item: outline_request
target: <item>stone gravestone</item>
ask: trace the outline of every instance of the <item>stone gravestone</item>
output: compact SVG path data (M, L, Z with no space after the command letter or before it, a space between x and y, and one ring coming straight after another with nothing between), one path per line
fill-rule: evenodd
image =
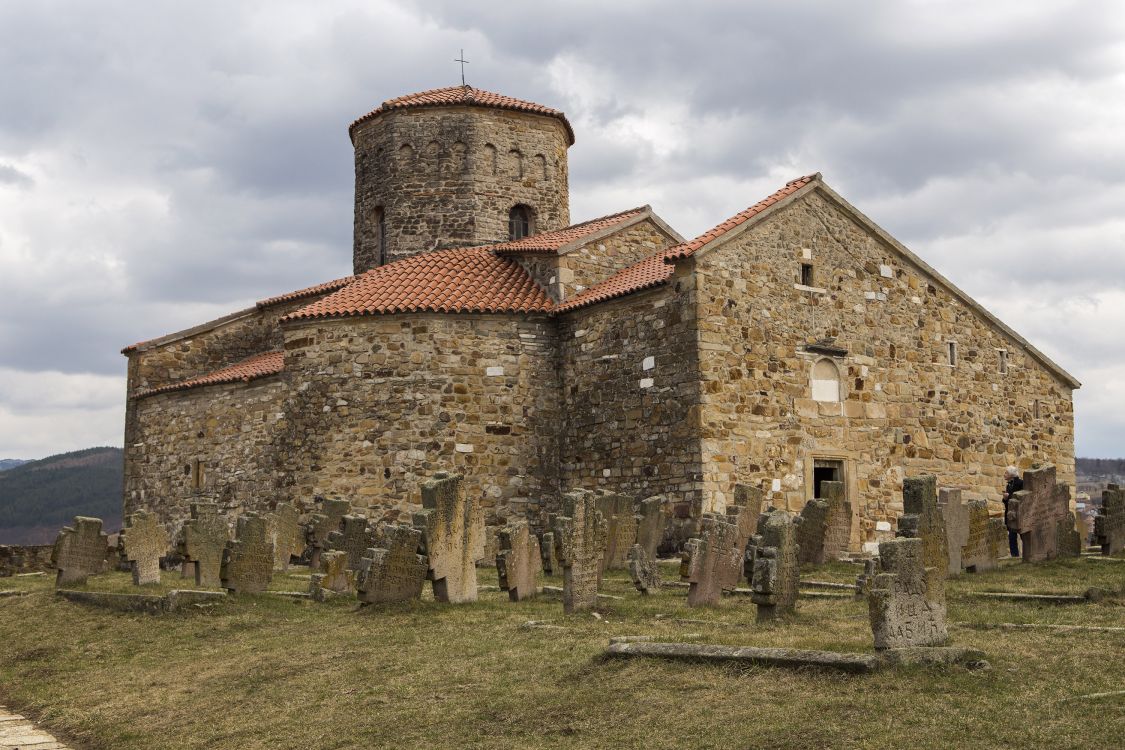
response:
M539 536L542 565L543 572L548 575L552 575L555 571L556 555L554 533L548 531L543 533Z
M384 525L382 536L382 547L367 549L356 575L356 585L359 600L366 603L400 602L419 598L429 567L427 557L417 553L422 543L422 532L410 526L402 525Z
M584 490L574 490L563 495L563 512L553 519L553 524L557 556L564 573L564 610L567 614L581 610L592 609L596 606L601 567L605 553L607 529L605 520L598 510L595 494Z
M659 590L661 583L659 567L654 557L650 557L642 545L636 544L629 551L629 569L632 580L636 589L644 595Z
M77 516L73 527L64 527L57 536L51 556L51 563L57 569L56 586L71 584L84 584L89 576L102 572L108 544L108 536L101 531L102 523L100 519Z
M631 497L615 493L608 493L597 496L597 509L602 515L607 525L607 539L602 571L626 569L627 565L627 556L630 549L637 539L638 523L634 508L634 503Z
M272 516L271 531L275 549L275 558L274 569L278 572L287 572L292 557L301 557L305 547L305 534L300 524L299 513L294 505L282 502L278 503Z
M1007 549L1007 531L1002 518L990 518L987 501L983 500L974 500L967 504L968 530L965 543L961 551L961 566L964 571L975 573L995 569L998 565L1001 548Z
M647 558L652 561L656 560L659 547L664 537L665 528L670 517L666 499L663 495L657 495L643 500L640 504L637 519L637 534L636 543L642 547ZM632 551L630 547L629 555L631 560Z
M947 575L952 576L959 575L963 569L962 557L963 551L969 540L969 512L968 507L962 499L962 491L958 489L943 488L938 491L938 503L944 523L948 560Z
M1009 525L1020 534L1022 559L1026 564L1055 558L1058 554L1058 532L1060 521L1064 520L1068 510L1068 494L1064 486L1062 494L1056 482L1055 466L1050 465L1024 472L1024 490L1016 492L1009 502L1008 511Z
M259 593L266 590L271 580L274 562L273 543L269 536L268 519L261 514L250 512L238 517L235 541L228 542L222 558L221 577L222 587L234 593Z
M476 499L467 499L461 489L462 476L440 472L422 485L423 510L414 514L413 523L423 534L423 553L428 557L429 577L432 582L435 600L440 602L457 603L477 600L476 562L484 556L485 527L483 511Z
M699 537L690 539L685 543L681 566L681 577L690 582L687 603L691 607L716 605L719 601L724 587L728 581L728 572L731 557L738 548L739 527L729 522L725 516L705 512L700 519Z
M375 545L374 533L368 528L368 518L358 515L345 515L341 520L339 530L330 532L326 540L326 549L342 551L346 554L346 567L351 570L357 570L366 551Z
M948 639L946 620L946 607L943 575L935 576L925 566L925 540L920 538L898 538L880 543L878 566L879 570L870 583L868 593L869 616L877 650L918 646L936 646L944 644Z
M321 555L319 572L311 574L310 579L309 592L314 600L322 602L329 598L332 594L345 594L351 591L354 577L348 566L348 557L346 552L338 550L324 550Z
M1101 546L1103 555L1116 555L1125 550L1125 491L1116 484L1109 484L1107 489L1102 492L1102 504L1094 521L1094 532L1097 543Z
M347 500L335 499L324 499L318 512L312 513L306 526L306 544L311 548L310 567L315 569L318 565L321 552L327 548L328 535L335 531L339 531L343 517L350 512L350 504Z
M800 562L818 565L840 558L847 553L851 528L851 505L846 499L846 487L843 482L826 482L821 483L822 498L808 501L801 512L802 520L799 529Z
M134 585L152 585L160 583L160 559L168 553L169 538L166 530L157 520L155 514L140 509L127 518L125 527L117 539L121 558L129 563Z
M220 514L216 503L193 503L190 510L191 516L183 525L180 536L179 551L194 574L195 585L209 588L219 588L221 584L221 567L223 556L229 537L229 525L226 517Z
M896 536L906 538L918 538L922 539L923 563L927 575L935 578L934 586L942 586L949 567L944 518L938 505L936 479L932 474L903 480L903 498L904 514L899 520L899 528Z
M746 550L751 538L755 534L758 521L762 511L763 494L759 488L740 484L735 486L735 502L726 508L726 520L737 528L737 532L734 545L729 550L725 558L719 561L718 575L721 588L725 591L734 591L743 577Z
M508 592L510 601L519 601L533 597L537 592L537 579L542 567L542 559L537 537L530 530L526 521L520 520L499 530L498 535L499 552L495 556L500 589Z
M804 523L802 518L794 518L785 511L771 508L759 517L756 534L752 539L747 551L745 569L749 580L752 600L757 606L757 621L773 620L794 611L799 588L800 569L798 542L800 525Z

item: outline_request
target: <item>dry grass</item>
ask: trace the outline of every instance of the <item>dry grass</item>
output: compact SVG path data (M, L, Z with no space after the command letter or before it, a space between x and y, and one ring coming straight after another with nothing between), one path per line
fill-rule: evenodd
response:
M91 748L238 748L511 747L606 748L959 747L1125 747L1125 702L1119 697L1086 702L1061 698L1123 689L1125 634L953 629L954 641L986 651L993 669L909 668L866 676L640 660L610 661L600 658L610 635L652 635L658 639L864 651L872 647L864 602L807 600L792 623L759 626L748 598L731 597L714 610L688 610L681 588L642 599L622 575L614 575L603 590L626 598L607 603L600 615L563 616L560 602L541 600L512 604L500 592L485 592L476 604L449 606L428 601L358 610L354 601L338 600L323 605L268 596L241 596L214 608L158 617L109 612L61 601L52 595L50 578L3 579L0 588L28 588L30 596L0 600L0 697ZM981 622L1036 622L1125 626L1125 608L1114 602L1070 607L982 602L961 595L970 590L1018 589L1037 592L1081 592L1090 586L1119 587L1125 577L1125 564L1074 560L1031 567L1016 565L950 582L951 620ZM125 573L91 579L91 589L133 591ZM832 564L812 574L819 580L851 581L856 567ZM304 590L307 581L290 575L274 581L275 590ZM521 630L526 620L550 620L568 630ZM165 574L164 589L183 585L177 575ZM481 584L496 584L495 571L481 570Z

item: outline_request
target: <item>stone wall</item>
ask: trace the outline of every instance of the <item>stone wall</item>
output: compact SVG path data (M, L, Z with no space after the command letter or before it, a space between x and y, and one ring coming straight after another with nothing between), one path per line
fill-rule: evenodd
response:
M354 269L356 274L379 265L378 214L383 211L387 262L438 248L487 244L508 240L509 210L518 203L533 208L535 232L556 229L569 225L567 148L570 140L563 123L554 117L478 107L442 107L390 111L360 125L352 132L355 149Z
M985 497L998 509L1004 466L1048 462L1058 465L1060 480L1074 482L1072 390L1005 334L857 222L825 194L815 191L723 244L696 256L703 387L701 424L705 509L720 510L731 500L730 488L736 480L757 484L769 492L771 501L796 512L811 495L814 458L836 459L844 463L850 498L868 522L853 535L852 545L870 537L874 520L891 521L901 513L902 477L933 472L942 486L963 488L968 498ZM817 361L826 357L836 363L841 373L842 402L813 401L810 374ZM805 345L826 339L847 352L841 356L805 351ZM813 264L813 286L800 286L800 264ZM948 363L950 341L957 345L957 366ZM1007 374L1001 374L999 349L1007 351Z
M611 489L640 499L663 492L680 505L698 510L701 468L697 442L699 391L692 277L678 272L670 285L565 314L558 320L562 366L564 429L560 468L563 488Z
M8 577L23 573L44 572L52 569L51 560L53 545L0 545L0 577Z
M646 219L613 234L587 243L559 259L560 270L559 281L562 285L562 298L566 299L659 251L677 242L650 219Z

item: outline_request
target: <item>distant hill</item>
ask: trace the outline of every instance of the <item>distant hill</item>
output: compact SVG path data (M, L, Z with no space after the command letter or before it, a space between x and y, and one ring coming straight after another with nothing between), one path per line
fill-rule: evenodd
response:
M1125 458L1112 459L1094 458L1076 458L1076 472L1079 476L1092 477L1111 475L1125 475Z
M0 471L4 471L29 462L27 460L15 459L0 459Z
M75 515L93 516L103 519L107 532L120 529L123 485L123 452L120 448L99 447L62 454L35 461L29 461L0 472L0 544L50 544L62 526L71 524Z

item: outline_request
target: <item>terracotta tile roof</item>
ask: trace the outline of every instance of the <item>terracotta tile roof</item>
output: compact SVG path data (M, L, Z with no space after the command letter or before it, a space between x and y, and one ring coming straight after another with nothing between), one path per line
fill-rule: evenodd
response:
M402 96L385 101L379 107L354 121L349 127L349 136L359 124L375 118L388 111L400 109L462 105L511 110L556 117L565 125L570 145L575 142L574 131L563 112L546 106L479 89L466 85L435 89Z
M261 300L256 303L257 308L262 309L278 304L318 295L324 293L334 291L354 282L356 278L355 276L348 276L319 284L295 291Z
M774 204L795 193L805 186L821 177L820 172L792 180L779 190L762 200L724 221L715 227L692 240L670 249L668 257L669 262L690 256L706 245L757 215Z
M491 245L490 249L502 255L517 254L555 254L564 247L583 238L624 222L651 209L646 205L559 229L535 234L518 240Z
M672 276L674 265L665 261L671 249L658 253L620 271L609 278L592 286L567 300L557 307L557 312L565 312L663 284Z
M138 392L135 397L140 397L210 385L240 382L248 382L255 379L281 372L284 364L282 351L273 351L253 356L229 366L205 375L180 382Z
M441 250L415 255L369 271L357 277L353 283L286 316L281 320L291 320L360 315L426 311L447 313L462 312L549 312L554 304L544 291L516 261L496 255L486 247Z

